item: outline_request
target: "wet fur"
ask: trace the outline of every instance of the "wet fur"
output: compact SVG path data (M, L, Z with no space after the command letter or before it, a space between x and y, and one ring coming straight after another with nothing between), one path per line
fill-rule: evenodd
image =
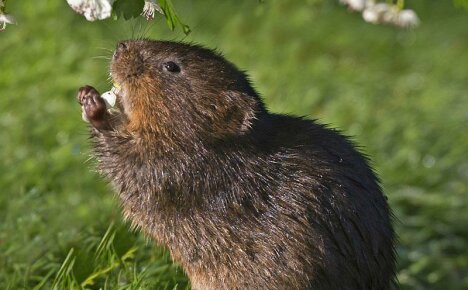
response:
M122 112L107 117L111 129L92 129L94 152L101 173L112 182L122 202L125 217L160 244L167 246L174 260L180 263L189 277L194 289L390 289L395 279L394 233L391 224L391 213L376 177L361 154L356 151L348 140L337 132L313 121L269 113L243 73L216 53L198 46L169 42L145 41L127 41L125 50L116 52L111 68L112 77L123 86L118 102ZM181 74L169 74L161 69L161 64L170 59L181 66Z

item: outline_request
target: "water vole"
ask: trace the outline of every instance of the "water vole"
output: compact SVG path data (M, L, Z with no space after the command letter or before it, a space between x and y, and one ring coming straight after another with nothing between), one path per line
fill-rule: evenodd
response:
M180 263L189 276L193 289L390 289L395 279L394 233L391 224L391 213L376 177L361 154L356 151L348 140L335 131L310 120L269 113L243 73L216 52L197 46L175 42L137 40L119 42L111 64L111 78L121 86L116 100L119 111L110 113L98 92L90 86L80 88L78 99L90 124L95 156L101 173L111 181L121 200L125 217L160 244L167 246L174 260Z

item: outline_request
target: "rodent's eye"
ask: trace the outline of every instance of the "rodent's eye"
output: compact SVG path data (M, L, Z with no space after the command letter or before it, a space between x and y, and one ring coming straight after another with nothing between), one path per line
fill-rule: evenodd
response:
M175 63L171 61L164 63L163 66L164 70L165 70L172 73L176 73L180 72L180 67Z

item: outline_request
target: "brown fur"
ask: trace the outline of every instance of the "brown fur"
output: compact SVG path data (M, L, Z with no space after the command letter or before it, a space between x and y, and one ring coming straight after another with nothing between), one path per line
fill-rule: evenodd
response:
M216 53L198 46L172 42L140 40L122 42L118 46L111 65L111 77L123 87L117 101L122 112L111 115L104 110L100 96L91 86L80 89L79 100L91 123L95 154L101 173L111 181L121 199L125 217L160 244L168 246L174 260L180 263L189 277L194 289L389 289L395 280L394 241L390 211L375 176L363 156L356 151L348 140L335 131L315 122L268 112L263 103L243 73ZM170 67L169 61L178 65Z

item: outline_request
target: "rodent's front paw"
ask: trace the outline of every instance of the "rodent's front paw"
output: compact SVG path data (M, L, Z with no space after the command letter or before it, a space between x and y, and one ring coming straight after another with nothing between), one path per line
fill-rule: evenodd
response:
M100 95L96 89L91 86L87 86L81 87L78 92L77 99L82 109L82 116L84 120L89 122L98 129L106 129L109 125L109 114L107 111L106 104L104 100Z

